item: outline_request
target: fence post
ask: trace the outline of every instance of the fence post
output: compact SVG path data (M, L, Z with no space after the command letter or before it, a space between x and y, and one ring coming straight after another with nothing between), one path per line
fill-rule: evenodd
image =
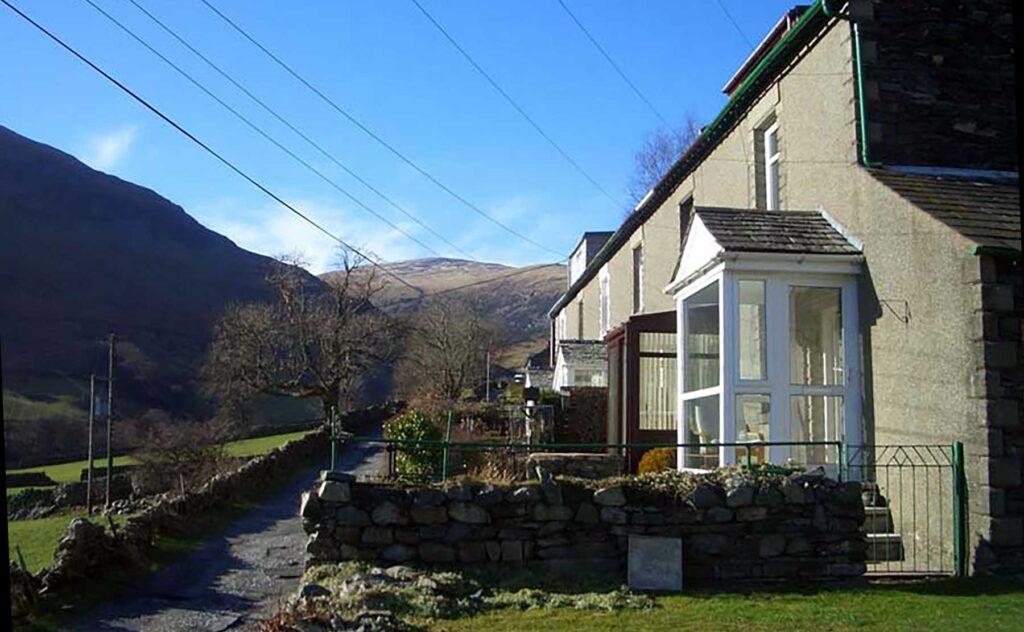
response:
M963 442L956 441L951 445L953 488L954 569L956 577L964 577L967 573L967 544L966 537L967 533L966 522L967 493L964 461Z
M836 446L837 450L837 475L839 483L844 481L844 470L846 459L846 453L845 444L840 440Z
M445 444L443 450L442 475L442 482L446 482L448 474L449 456L449 449L451 440L452 422L452 411L449 409L447 417L447 424L445 440Z
M330 444L331 451L330 456L330 471L336 471L336 455L337 429L336 408L332 406L329 410Z

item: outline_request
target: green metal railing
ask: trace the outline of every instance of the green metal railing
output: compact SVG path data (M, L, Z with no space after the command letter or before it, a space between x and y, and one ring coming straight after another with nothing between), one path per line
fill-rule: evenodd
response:
M842 481L846 469L843 462L844 447L839 441L778 441L699 443L676 443L660 442L638 443L527 443L492 441L451 441L449 425L445 440L389 439L379 437L342 435L332 432L331 439L332 468L334 467L338 444L353 445L380 445L388 455L388 478L398 477L397 458L402 450L437 450L439 469L436 477L443 481L450 477L453 451L468 452L498 452L508 454L524 454L549 452L594 453L665 448L681 450L715 450L735 448L743 451L743 456L730 460L749 469L776 468L781 466L755 462L754 451L776 448L807 448L814 447L830 449L834 456L822 463L811 463L811 467L819 465L834 469L834 474Z
M962 442L949 444L917 445L871 445L851 447L845 459L850 478L861 481L866 492L867 518L865 524L869 575L904 576L967 575L966 511L967 493Z

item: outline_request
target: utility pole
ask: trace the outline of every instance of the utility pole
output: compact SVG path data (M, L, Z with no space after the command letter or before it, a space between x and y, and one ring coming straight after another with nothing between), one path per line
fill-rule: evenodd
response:
M87 479L87 515L92 516L93 485L94 455L93 449L94 439L93 440L96 408L96 377L93 373L90 377L90 394L89 413L88 436L88 456Z
M107 445L106 495L105 510L109 510L111 502L111 482L113 470L112 439L112 423L114 412L115 357L115 335L110 332L109 339L109 353L108 374L107 387L108 385L107 418Z
M490 401L490 364L491 360L489 348L486 353L486 374L485 397L485 401L489 403Z

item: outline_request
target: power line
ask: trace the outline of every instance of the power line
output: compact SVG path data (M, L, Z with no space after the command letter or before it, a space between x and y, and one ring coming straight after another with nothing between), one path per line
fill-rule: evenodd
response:
M418 0L410 0L431 23L467 61L509 104L514 109L577 171L617 207L622 206L621 202L617 200L605 189L547 133L536 122L474 59L421 4Z
M558 3L579 29L611 66L622 79L664 125L670 128L673 126L668 121L625 73L570 9L563 0L557 0Z
M410 212L379 190L343 163L332 153L315 141L259 98L238 81L149 11L135 0L128 0L141 12L220 75L276 119L314 148L325 157L401 213L462 255L468 258L473 258L438 231L433 229Z
M190 82L208 96L262 137L320 178L330 186L365 210L373 215L392 228L435 255L442 256L438 251L409 233L364 203L342 187L329 177L275 139L254 123L216 95L188 73L99 6L95 4L93 0L83 0L89 5Z
M224 157L190 132L86 57L19 9L8 0L0 0L10 9L53 41L69 52L139 103L163 120L245 180L287 209L345 248L406 286L415 291L419 290L388 270L369 256L332 233L303 212L296 208Z
M243 29L234 21L206 0L200 0L204 5L226 23L317 96L330 107L371 138L435 185L468 208L510 234L544 251L561 256L562 254L543 245L495 218L453 190L381 137L330 98Z
M722 0L716 0L719 6L726 17L741 37L747 44L751 50L755 50L755 46L750 40L730 13Z

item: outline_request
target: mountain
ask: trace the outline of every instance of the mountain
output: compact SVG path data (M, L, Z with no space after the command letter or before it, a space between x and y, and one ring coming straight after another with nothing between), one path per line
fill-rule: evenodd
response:
M105 338L110 331L117 333L119 362L118 391L122 410L158 408L174 413L194 412L196 378L214 321L229 302L268 299L265 274L271 259L242 249L225 237L202 226L178 206L150 190L90 168L73 157L0 126L0 334L6 417L35 404L44 412L48 404L82 408L89 398L81 396L91 372L106 374Z
M541 349L547 344L549 327L547 311L565 289L566 268L560 264L526 266L518 268L498 264L447 258L427 258L382 264L389 271L417 289L410 289L388 275L378 274L384 288L376 301L382 308L398 313L415 312L429 296L442 292L455 296L473 296L482 302L485 310L494 319L504 324L510 345L497 361L509 368L521 366L528 355ZM320 277L329 282L339 272L328 272Z

